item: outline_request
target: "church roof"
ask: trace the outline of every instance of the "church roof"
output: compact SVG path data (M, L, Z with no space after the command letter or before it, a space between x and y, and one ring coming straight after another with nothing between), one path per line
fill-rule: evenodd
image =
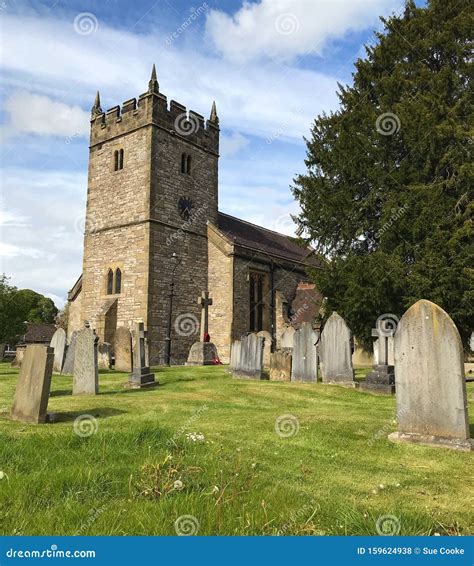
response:
M220 232L230 240L237 245L253 250L293 261L310 264L315 263L314 250L298 243L296 239L291 237L256 225L221 212L218 212L218 228Z

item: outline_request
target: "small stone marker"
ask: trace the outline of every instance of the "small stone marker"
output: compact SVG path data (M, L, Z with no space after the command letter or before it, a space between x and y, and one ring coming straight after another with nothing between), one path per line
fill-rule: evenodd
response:
M290 348L291 350L294 346L294 340L295 330L294 328L290 326L283 333L281 339L281 349L285 349Z
M75 352L73 378L73 395L97 395L99 391L98 378L98 345L99 339L92 328L86 323L85 327L77 332Z
M264 339L263 365L266 369L270 367L270 358L272 346L272 338L271 334L267 331L261 331L256 334Z
M65 359L66 347L66 333L64 329L58 328L55 332L49 345L54 349L54 357L53 372L57 373L61 373Z
M427 300L420 300L406 311L399 323L395 336L395 364L398 431L388 436L390 440L425 444L467 451L472 450L473 444L470 440L466 390L464 375L463 349L458 330L449 315L437 305Z
M129 376L129 380L126 386L130 388L140 388L153 386L159 384L155 379L155 374L150 372L148 352L147 334L143 322L138 322L133 337L133 371Z
M318 337L311 324L307 322L303 322L295 334L293 351L291 381L300 382L313 382L317 381L317 363L316 344Z
M111 344L104 342L105 343L99 342L98 349L98 369L110 369L111 365Z
M334 311L327 321L323 329L319 346L320 362L322 381L326 383L334 383L355 386L352 362L351 341L351 333L344 319Z
M11 418L15 420L34 423L44 423L48 421L47 410L48 401L50 390L54 359L54 350L50 347L44 345L34 344L27 347L22 363L16 389L14 401L11 413Z
M366 377L365 381L359 384L360 389L373 392L385 394L395 394L395 378L394 365L389 364L390 341L393 349L393 336L396 329L396 325L394 315L387 315L387 318L381 317L377 320L376 328L372 330L372 336L377 338L377 355L373 369Z
M209 317L208 308L213 304L213 300L209 296L209 292L206 291L202 293L200 297L198 297L198 304L202 307L200 335L200 341L194 343L191 347L186 364L187 366L206 365L212 365L218 357L217 349L214 343L205 340L208 335L208 323Z
M115 335L114 347L115 361L114 370L121 372L131 372L133 368L132 359L132 337L129 329L123 326L117 328Z
M286 349L271 353L270 366L270 381L285 381L289 382L291 380L292 364L292 353L290 349Z
M231 347L230 366L230 371L232 372L238 369L239 368L241 351L241 340L237 340L232 343Z
M238 377L242 377L254 379L261 379L263 364L263 357L264 339L258 336L254 333L241 337L240 356L238 366L233 372L233 376Z
M77 337L77 331L74 331L71 336L70 344L67 348L65 359L62 370L62 375L73 375L74 369L74 365L75 353Z

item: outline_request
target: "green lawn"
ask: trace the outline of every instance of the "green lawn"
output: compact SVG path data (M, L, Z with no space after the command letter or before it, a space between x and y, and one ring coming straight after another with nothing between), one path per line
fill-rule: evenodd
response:
M150 390L126 390L122 386L127 376L114 372L100 372L100 395L93 397L71 397L72 378L54 376L49 411L57 414L58 422L48 425L31 425L10 421L9 414L18 372L5 364L0 364L0 473L0 534L45 535L175 535L175 520L189 514L200 535L366 535L377 534L376 523L381 516L394 515L401 534L472 534L472 454L389 442L386 435L394 429L395 399L334 386L233 380L222 367L156 369L161 386ZM73 429L76 417L86 414L96 417L97 431L89 437L78 436ZM290 427L299 424L298 434L283 438L274 431L277 417L291 414ZM185 436L190 433L205 435L203 439ZM474 387L468 383L470 398Z

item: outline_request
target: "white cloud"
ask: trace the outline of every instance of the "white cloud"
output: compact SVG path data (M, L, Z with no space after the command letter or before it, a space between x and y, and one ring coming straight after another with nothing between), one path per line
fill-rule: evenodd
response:
M211 10L206 23L206 32L216 47L226 58L238 62L243 62L263 56L273 59L288 60L298 55L321 53L330 40L343 37L347 32L362 30L377 24L378 16L403 4L403 0L262 0L258 3L244 2L242 6L232 17L221 10Z
M6 101L5 108L9 115L9 126L10 132L31 133L45 135L70 136L86 136L89 131L89 114L78 106L70 106L64 103L55 101L48 97L25 91L17 91Z
M221 156L229 156L237 154L241 150L248 146L249 140L237 132L235 132L230 135L226 135L221 133L220 138L219 148Z

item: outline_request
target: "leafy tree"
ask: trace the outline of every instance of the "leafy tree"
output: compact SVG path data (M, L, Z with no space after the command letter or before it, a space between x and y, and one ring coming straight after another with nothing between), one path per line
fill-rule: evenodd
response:
M420 8L408 0L403 14L384 19L384 33L378 33L376 45L366 47L366 58L356 61L352 86L339 86L340 108L336 112L316 117L307 146L306 173L295 178L293 191L303 210L297 219L300 229L328 261L325 269L313 272L314 281L328 299L326 313L336 310L347 319L352 329L367 348L371 345L370 331L379 315L393 313L399 316L412 304L421 298L432 300L448 312L459 328L464 342L474 325L473 153L474 145L470 55L472 48L469 0L429 0L426 7Z
M20 338L26 331L26 326L25 322L46 323L54 323L58 310L55 306L52 300L40 294L30 290L19 290L15 287L9 284L9 278L4 274L0 276L0 342L12 344L16 344Z

